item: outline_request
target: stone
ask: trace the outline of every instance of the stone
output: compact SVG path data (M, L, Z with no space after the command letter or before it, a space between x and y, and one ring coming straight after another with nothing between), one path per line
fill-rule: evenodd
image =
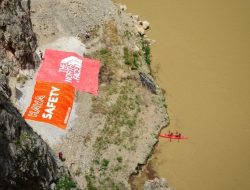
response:
M144 36L145 35L145 31L141 25L136 25L135 27L136 29L136 33L140 35L140 36Z
M153 81L153 80L150 79L149 76L144 73L140 72L139 74L141 82L142 82L143 86L147 87L151 92L155 94L157 93L156 90L156 86Z
M140 52L140 49L136 44L133 49L134 52Z
M50 186L51 190L55 190L56 186L55 182L54 184L53 182Z
M120 10L125 11L127 10L127 6L125 5L120 4L119 6Z
M139 21L139 15L132 15L131 18L136 21Z
M149 29L150 25L148 21L138 21L139 25L141 25L145 31L146 30Z
M147 21L142 21L142 25L144 29L145 30L149 29L150 25L151 24Z
M173 190L169 187L168 186L167 181L163 178L157 178L156 176L156 178L152 180L148 180L145 182L143 190Z

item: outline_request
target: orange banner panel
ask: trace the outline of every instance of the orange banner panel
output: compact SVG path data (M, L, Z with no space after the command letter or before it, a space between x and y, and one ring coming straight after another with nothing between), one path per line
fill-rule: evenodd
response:
M66 130L68 121L73 105L75 88L70 85L62 83L44 82L40 81L36 81L36 83L30 106L27 109L23 117L28 120L33 120L48 123L56 126Z

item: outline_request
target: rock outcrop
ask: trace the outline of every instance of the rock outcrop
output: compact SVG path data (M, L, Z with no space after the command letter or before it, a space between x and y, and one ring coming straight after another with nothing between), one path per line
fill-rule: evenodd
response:
M45 143L27 124L17 110L4 95L0 93L0 164L0 189L49 189L50 184L58 179L59 174L56 161L53 156L48 147Z
M26 69L34 68L34 61L33 55L36 48L36 39L35 35L32 30L31 21L29 15L29 1L15 0L2 0L0 3L0 82L0 90L4 92L7 96L11 96L11 91L8 83L9 77L16 77L18 74L20 69Z
M34 59L33 55L37 46L35 34L33 33L29 13L29 0L1 0L0 3L0 151L0 189L8 190L17 189L33 190L36 189L50 189L50 184L54 182L61 176L56 161L47 145L31 128L23 119L21 115L18 111L12 104L8 98L12 93L15 88L15 83L11 80L16 78L21 68L24 69L29 69L34 68Z

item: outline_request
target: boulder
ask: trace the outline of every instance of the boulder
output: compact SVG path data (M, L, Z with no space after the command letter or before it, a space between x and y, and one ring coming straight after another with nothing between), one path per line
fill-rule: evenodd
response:
M41 138L41 137L34 132L31 127L27 124L18 111L0 90L0 137L0 148L1 152L0 157L0 189L7 189L5 190L17 189L34 190L32 189L43 190L47 190L52 182L55 182L61 175L56 159L50 149L47 145Z
M147 21L139 21L139 23L143 28L145 30L149 29L150 25L151 24Z
M131 18L135 21L139 21L139 15L132 15Z
M125 5L120 4L119 6L120 10L125 11L127 10L127 6Z
M135 27L136 29L136 33L140 35L140 36L144 36L145 35L145 31L141 25L136 25Z

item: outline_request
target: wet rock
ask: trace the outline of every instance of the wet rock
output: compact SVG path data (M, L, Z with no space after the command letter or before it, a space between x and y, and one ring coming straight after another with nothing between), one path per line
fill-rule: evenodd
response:
M139 74L141 82L142 82L143 86L147 87L151 92L155 94L157 93L156 90L157 88L153 81L154 80L151 80L149 76L144 73L140 72Z
M167 181L163 178L156 178L153 180L149 180L145 182L143 190L172 190L169 186L168 188L168 184Z

